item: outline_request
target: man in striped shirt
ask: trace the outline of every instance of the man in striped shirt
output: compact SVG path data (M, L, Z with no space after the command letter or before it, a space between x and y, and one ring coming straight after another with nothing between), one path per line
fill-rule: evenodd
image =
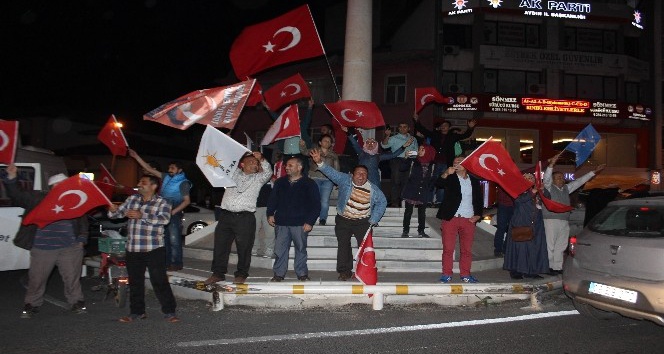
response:
M339 275L338 280L345 281L353 277L353 258L350 238L355 236L358 248L371 224L376 226L386 210L387 202L385 197L380 188L368 180L368 170L366 166L360 164L354 168L352 175L340 172L331 167L324 164L320 152L312 148L310 155L320 171L324 174L338 186L338 192L337 215L335 219L335 233L338 241L337 260L337 271Z
M119 319L120 322L130 322L147 317L145 310L145 269L149 271L151 283L166 320L172 323L180 321L175 315L176 303L168 278L166 268L166 250L164 246L164 238L165 226L169 223L172 206L165 199L156 194L159 184L159 179L152 175L143 175L138 184L138 193L129 197L120 206L113 204L109 207L108 218L115 218L128 217L128 238L126 248L126 257L130 291L130 315Z

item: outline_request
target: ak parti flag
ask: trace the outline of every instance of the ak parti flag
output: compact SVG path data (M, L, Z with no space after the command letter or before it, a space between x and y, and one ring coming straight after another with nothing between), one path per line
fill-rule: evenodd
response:
M117 182L109 171L108 171L103 163L100 164L100 169L99 173L95 177L94 182L101 191L110 199L114 193Z
M345 100L334 103L325 103L324 105L338 123L343 126L369 129L384 126L385 124L382 114L377 105L373 102L349 100Z
M301 135L299 116L298 106L294 104L283 110L281 114L267 131L260 145L268 145L275 141Z
M287 63L324 55L325 53L308 5L303 5L287 13L268 21L244 28L232 45L230 52L230 61L238 78L243 79L268 68Z
M600 135L594 128L591 124L588 124L577 136L573 141L569 143L565 150L567 150L576 153L576 167L578 167L586 161L594 150L601 139Z
M355 277L366 285L376 285L378 278L375 253L372 236L374 228L370 227L367 232L358 250L356 261Z
M426 87L424 88L415 88L415 113L419 113L425 106L432 102L444 104L450 103L450 99L443 96L433 87Z
M242 110L255 84L255 78L232 85L194 91L164 104L145 114L143 119L154 121L181 130L185 130L195 123L214 126L212 127L233 129Z
M266 103L271 110L275 111L287 104L300 99L312 97L308 86L303 77L299 73L276 84L269 89L265 91L263 95Z
M547 209L552 212L561 213L567 212L573 210L573 207L555 201L546 197L542 190L542 179L543 177L541 169L541 161L538 161L535 172L536 188L537 186L538 193L542 202Z
M493 181L500 185L511 197L516 199L521 193L533 185L525 179L520 171L507 152L500 143L489 138L460 163L463 167L471 173L488 180Z
M112 203L97 186L89 179L80 175L76 175L66 179L54 186L40 203L25 216L22 222L23 225L34 224L41 228L55 221L81 217L90 210L99 206L108 205Z
M236 184L231 177L238 166L239 162L243 155L250 151L244 146L212 126L208 125L202 137L199 147L196 159L196 163L213 187L234 187Z
M121 127L122 125L118 123L115 116L111 115L106 123L98 135L98 139L108 147L114 156L120 155L121 156L127 156L128 145L127 141L122 131Z
M18 121L10 121L0 120L0 163L9 164L13 163L14 161L16 150L18 143Z

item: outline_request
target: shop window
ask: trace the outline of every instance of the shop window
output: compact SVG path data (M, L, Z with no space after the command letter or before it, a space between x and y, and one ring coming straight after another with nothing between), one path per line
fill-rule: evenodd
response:
M503 129L476 127L473 135L478 143L482 143L492 136L492 140L500 141L503 146L508 152L512 159L518 164L532 164L540 159L538 152L539 150L539 134L537 130L514 129Z

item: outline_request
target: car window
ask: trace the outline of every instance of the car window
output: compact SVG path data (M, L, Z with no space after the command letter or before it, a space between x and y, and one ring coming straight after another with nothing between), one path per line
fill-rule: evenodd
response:
M664 208L659 207L629 206L622 205L620 206L610 206L606 208L595 217L588 226L590 230L598 233L617 236L640 237L660 237L664 236L662 232L664 228Z

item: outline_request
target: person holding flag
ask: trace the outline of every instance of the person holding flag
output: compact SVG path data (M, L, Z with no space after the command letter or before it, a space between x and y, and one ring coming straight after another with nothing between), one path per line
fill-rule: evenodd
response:
M58 220L41 227L33 224L20 226L17 234L32 234L33 244L30 250L30 262L28 286L24 299L24 305L21 318L30 318L39 311L39 307L43 304L47 282L52 271L56 264L64 284L65 296L72 312L82 314L87 311L80 282L82 267L82 260L85 252L84 248L88 238L88 226L87 215L71 219ZM15 205L24 208L26 216L39 205L46 197L47 193L40 191L25 191L20 189L17 183L17 166L12 163L6 167L7 176L4 184L8 195ZM68 178L61 173L50 177L48 181L49 190Z
M354 168L351 175L337 171L323 162L323 158L317 149L313 149L309 152L313 162L317 164L319 170L338 186L339 191L337 207L337 215L335 219L335 232L338 243L336 271L339 273L338 280L347 281L353 277L353 258L351 246L351 237L355 236L358 246L362 244L363 239L370 226L376 226L382 217L386 209L387 201L379 187L368 180L368 170L366 166L358 165Z
M390 207L400 207L401 203L401 194L408 177L408 171L401 168L406 164L409 157L417 155L418 147L417 141L413 141L407 145L405 144L413 137L410 133L410 127L408 123L403 122L398 124L398 133L391 136L391 129L388 127L384 130L385 136L380 144L383 149L389 149L393 152L397 152L402 146L406 149L396 157L390 160L391 182Z
M570 229L569 223L570 211L560 212L553 211L548 208L542 209L546 234L548 256L550 268L549 273L554 276L562 273L563 259L564 252L567 247ZM544 174L543 181L546 196L555 202L568 206L572 205L571 204L569 195L582 186L605 168L605 163L598 166L593 170L576 179L566 184L563 172L552 170L562 153L562 151L548 160L549 164Z

